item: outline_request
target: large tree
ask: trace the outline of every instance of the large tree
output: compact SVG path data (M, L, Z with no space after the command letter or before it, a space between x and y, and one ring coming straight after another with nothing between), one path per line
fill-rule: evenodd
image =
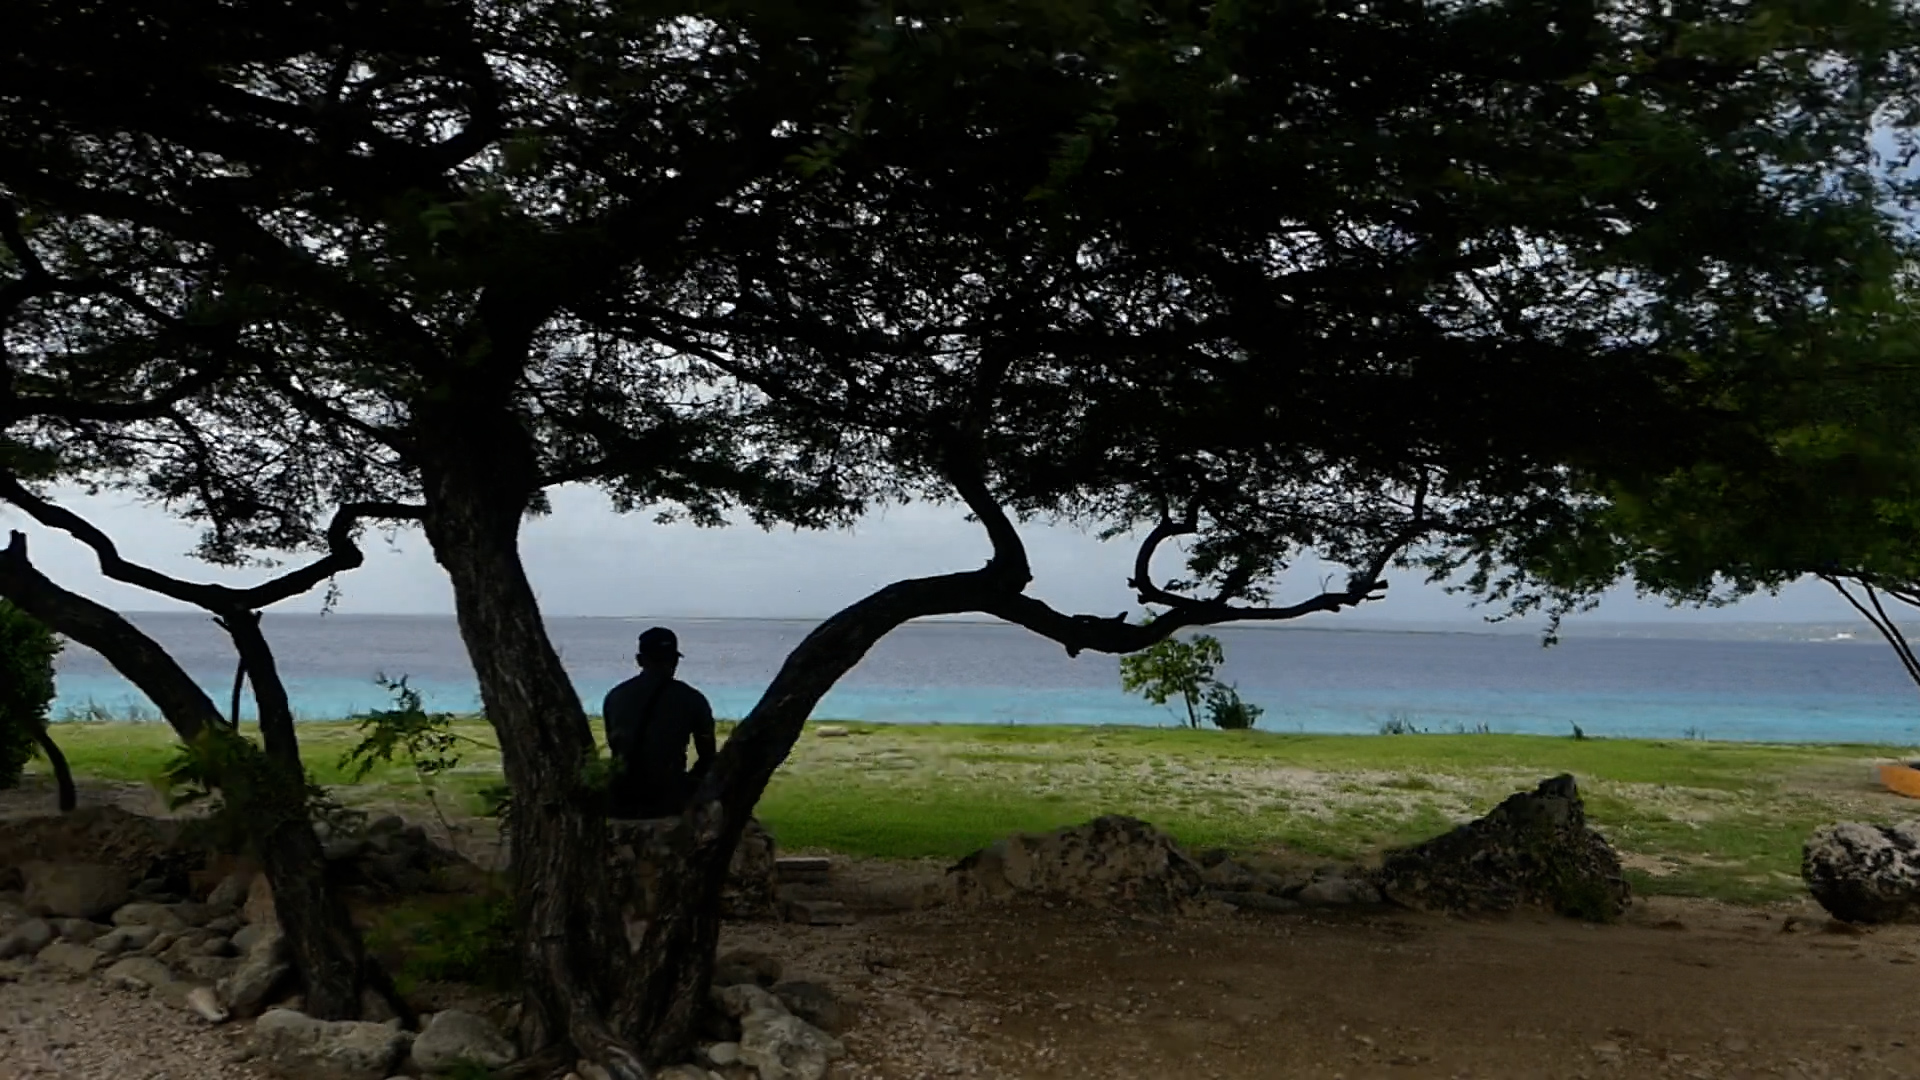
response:
M0 190L23 207L21 240L64 290L31 301L0 385L9 455L50 475L132 485L210 527L209 553L225 557L297 544L344 504L371 497L411 501L444 570L517 802L512 824L531 1072L590 1058L625 1080L683 1053L705 996L720 884L734 841L817 701L882 635L915 616L984 611L1081 650L1132 651L1188 626L1339 610L1378 595L1388 566L1422 548L1442 565L1579 514L1600 477L1660 475L1722 433L1721 411L1691 385L1692 358L1844 293L1885 230L1864 149L1871 117L1899 89L1910 38L1895 6L1727 4L1649 16L1572 4L1107 5L1098 3L807 4L487 3L231 4L181 0L149 8L135 32L108 6L25 4L0 66ZM827 619L798 646L722 751L685 820L685 854L631 963L606 882L586 716L546 634L517 550L520 521L562 482L602 484L622 507L824 526L896 497L959 503L981 522L993 553L983 568L895 582ZM1057 611L1032 596L1017 520L1033 514L1146 533L1129 580L1165 612L1150 624ZM1305 547L1349 564L1350 581L1288 604L1270 598L1272 580ZM1188 581L1157 577L1154 553L1188 539Z

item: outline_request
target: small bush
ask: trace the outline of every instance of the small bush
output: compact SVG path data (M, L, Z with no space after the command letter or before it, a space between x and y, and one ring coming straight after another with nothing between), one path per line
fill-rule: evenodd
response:
M0 600L0 789L17 786L25 765L35 754L35 738L48 722L48 712L55 695L54 660L62 647L59 638L42 623L5 600Z
M1239 696L1235 686L1213 682L1206 691L1205 704L1209 720L1218 728L1226 730L1250 730L1255 726L1264 709L1260 706L1245 702Z
M513 901L502 892L437 903L431 908L403 905L387 911L369 934L369 943L375 950L397 952L403 959L396 974L404 989L425 982L456 982L498 989L512 988L520 972L515 954L516 927Z

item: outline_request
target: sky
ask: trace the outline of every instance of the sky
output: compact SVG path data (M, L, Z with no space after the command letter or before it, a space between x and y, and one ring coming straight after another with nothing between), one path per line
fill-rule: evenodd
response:
M721 529L655 524L648 514L617 515L598 492L578 487L554 491L554 514L528 522L523 532L523 560L548 615L819 618L898 578L978 567L990 552L982 530L957 507L910 506L869 517L850 530L834 532L763 531L747 523ZM1138 611L1126 582L1135 548L1126 538L1104 543L1070 528L1035 524L1022 527L1036 577L1029 592L1065 610L1102 615ZM112 493L95 496L63 488L50 493L113 536L124 557L177 576L240 585L264 580L273 570L211 568L189 556L197 533L160 510ZM452 614L451 591L420 534L404 530L391 543L376 533L364 537L365 565L340 579L342 613ZM1859 617L1825 585L1803 581L1772 597L1762 595L1722 609L1674 608L1618 588L1592 613L1575 616L1568 625L1605 622L1854 622ZM185 606L102 577L89 549L0 503L0 528L25 530L33 563L51 578L119 611L182 610ZM1408 571L1390 575L1387 597L1356 611L1308 617L1316 621L1481 624L1487 612ZM1326 575L1341 583L1340 571L1316 564L1295 567L1274 599L1281 603L1313 595ZM278 611L318 611L321 591L280 604ZM1178 568L1177 557L1163 551L1160 572Z

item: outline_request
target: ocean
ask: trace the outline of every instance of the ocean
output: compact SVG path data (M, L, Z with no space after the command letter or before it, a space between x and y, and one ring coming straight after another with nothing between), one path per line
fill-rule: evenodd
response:
M1889 648L1863 626L1722 624L1571 627L1560 645L1544 649L1537 634L1451 628L1341 626L1330 619L1317 625L1215 627L1228 659L1220 676L1265 711L1258 726L1268 731L1374 733L1393 721L1430 731L1474 730L1565 735L1577 725L1589 735L1770 741L1838 741L1920 745L1920 692L1905 677ZM909 624L885 638L818 706L815 718L930 723L1169 725L1184 717L1120 692L1117 657L1089 654L1070 659L1060 647L1012 625L951 621ZM478 687L451 617L269 613L264 621L299 719L341 718L391 703L375 678L406 676L432 711L477 712ZM706 692L720 717L743 716L791 649L815 624L798 620L670 619L686 655L680 676ZM652 619L554 617L548 628L590 712L608 689L631 674L634 638ZM157 720L152 704L91 651L70 643L58 662L56 720L98 716ZM229 697L235 659L223 632L198 613L135 613L129 617L166 647L223 708Z

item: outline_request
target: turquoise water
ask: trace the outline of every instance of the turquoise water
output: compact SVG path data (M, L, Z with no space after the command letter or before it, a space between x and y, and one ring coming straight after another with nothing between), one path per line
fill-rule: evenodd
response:
M1795 626L1721 635L1717 640L1636 635L1571 637L1551 650L1523 634L1230 627L1217 630L1229 660L1222 676L1265 711L1260 727L1276 731L1372 733L1392 719L1437 732L1485 726L1495 732L1567 734L1575 724L1591 735L1783 741L1849 741L1920 744L1920 697L1883 644ZM945 723L1172 724L1182 717L1119 692L1116 657L1067 658L1059 646L1000 624L936 623L903 626L849 673L814 712L820 718ZM299 717L336 718L389 703L374 677L407 675L433 710L477 711L478 691L451 620L425 617L269 615L266 623ZM751 620L675 620L685 654L681 676L707 692L720 716L742 716L812 623ZM548 627L591 712L609 687L631 673L632 641L648 620L557 618ZM231 689L233 655L221 632L202 617L172 614L135 616L223 706ZM150 703L91 652L71 647L61 661L56 717L96 709L115 716L155 717Z

